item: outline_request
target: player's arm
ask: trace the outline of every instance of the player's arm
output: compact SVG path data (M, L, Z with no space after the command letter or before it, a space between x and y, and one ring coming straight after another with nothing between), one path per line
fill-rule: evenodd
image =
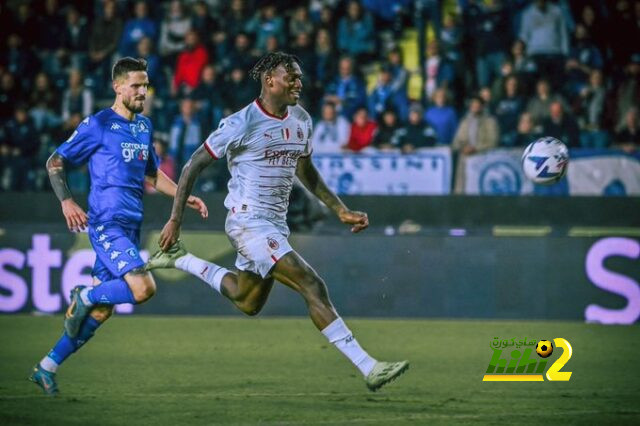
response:
M172 197L175 197L177 190L177 184L171 179L161 170L157 169L154 174L145 176L145 181L154 187L159 192ZM199 197L193 196L188 196L186 205L191 208L198 211L203 218L208 218L208 210L206 205Z
M63 214L66 220L68 228L73 231L78 230L84 230L88 224L88 216L80 206L74 201L70 190L67 183L64 157L55 151L49 158L46 163L46 167L51 184L55 194L61 203Z
M161 233L159 241L160 248L165 251L175 243L179 236L185 206L189 197L194 184L197 178L203 169L212 163L214 159L205 148L203 143L194 153L183 169L176 190L170 219L164 227Z
M342 201L326 184L311 160L311 155L298 158L296 174L305 187L332 210L343 223L354 225L351 229L352 232L356 233L368 227L369 223L367 214L363 212L349 210Z

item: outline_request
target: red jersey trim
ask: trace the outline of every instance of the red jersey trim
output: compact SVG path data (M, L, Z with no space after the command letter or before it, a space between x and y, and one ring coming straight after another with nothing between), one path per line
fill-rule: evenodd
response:
M272 260L277 263L278 259L275 255L271 255Z
M220 159L218 158L220 157L216 156L212 149L210 148L206 142L204 144L205 148L212 157L216 160Z
M267 116L267 117L281 121L282 121L288 117L288 108L286 113L283 117L279 117L272 114L267 111L264 108L260 102L259 99L255 99L255 103L261 112Z

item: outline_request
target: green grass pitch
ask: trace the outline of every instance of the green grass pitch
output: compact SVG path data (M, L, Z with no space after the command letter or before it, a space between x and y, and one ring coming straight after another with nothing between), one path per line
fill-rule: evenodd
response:
M346 319L359 341L373 356L387 360L410 359L411 367L405 375L376 393L369 392L356 369L331 346L306 318L115 317L99 331L94 339L59 369L58 380L62 394L57 398L48 397L26 380L31 368L51 346L61 332L62 317L0 316L0 425L202 425L219 424L308 425L497 424L640 424L640 328L591 325L572 322L414 320ZM511 383L481 382L491 356L489 342L495 337L567 338L573 348L573 356L563 370L574 372L569 382L525 382ZM556 360L559 350L548 359Z

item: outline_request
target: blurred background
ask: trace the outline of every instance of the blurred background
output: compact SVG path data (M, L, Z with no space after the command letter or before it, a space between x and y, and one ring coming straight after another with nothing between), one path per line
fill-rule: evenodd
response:
M221 118L245 106L257 97L259 87L247 73L263 53L280 50L296 54L302 60L304 90L301 103L314 118L314 161L329 185L353 207L368 211L373 227L365 236L352 237L300 186L292 192L289 220L295 246L325 277L344 315L516 318L556 318L632 323L640 316L640 214L640 46L640 0L483 0L364 0L254 1L250 0L150 1L106 0L80 1L7 1L0 2L0 227L0 312L58 312L65 306L69 288L88 278L93 255L84 235L67 234L44 168L45 160L86 116L113 104L110 67L121 56L143 57L148 60L151 86L145 113L153 120L155 144L164 173L177 180L180 169ZM230 266L235 259L222 232L225 213L222 207L228 174L224 159L203 172L195 189L208 203L213 215L206 224L192 217L185 223L185 240L194 253ZM136 311L163 313L232 313L230 306L211 302L208 291L177 270L157 274L162 289L151 304L136 307ZM520 160L523 148L542 135L557 137L570 147L571 160L567 177L553 186L535 186L522 175ZM143 235L147 250L155 252L155 239L169 213L171 200L149 193ZM279 288L265 313L304 315L304 306ZM69 186L80 201L90 186L86 168L69 172Z

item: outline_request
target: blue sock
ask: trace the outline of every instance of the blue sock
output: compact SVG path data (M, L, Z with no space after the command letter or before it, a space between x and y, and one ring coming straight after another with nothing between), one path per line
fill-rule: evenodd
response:
M70 338L65 332L61 337L53 348L49 352L41 364L47 370L54 370L67 359L70 355L76 351L89 340L92 338L96 330L100 327L101 323L89 315L84 322L76 338ZM55 366L42 364L50 364L46 358L48 358L56 364Z
M136 304L133 294L127 283L122 279L113 279L115 280L106 281L90 289L87 294L87 297L92 304L101 304L114 305L124 303Z

